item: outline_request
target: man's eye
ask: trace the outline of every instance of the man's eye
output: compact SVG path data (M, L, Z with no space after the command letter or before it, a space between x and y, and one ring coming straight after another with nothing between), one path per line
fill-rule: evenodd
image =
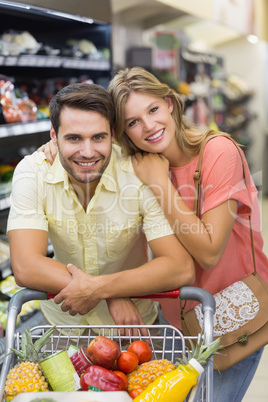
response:
M102 135L97 135L93 137L96 139L94 140L101 140L105 137Z

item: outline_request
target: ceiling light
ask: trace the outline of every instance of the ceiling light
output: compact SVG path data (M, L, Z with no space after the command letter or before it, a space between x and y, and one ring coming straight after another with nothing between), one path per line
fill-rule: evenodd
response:
M91 24L94 23L94 20L90 18L85 17L78 15L74 15L63 12L52 10L46 10L47 14L49 14L55 16L64 18L78 21Z
M248 41L253 44L257 44L259 42L259 38L255 35L248 35L247 38Z
M29 5L25 4L20 4L7 1L0 1L0 4L6 6L18 8L28 9L32 9L31 8Z

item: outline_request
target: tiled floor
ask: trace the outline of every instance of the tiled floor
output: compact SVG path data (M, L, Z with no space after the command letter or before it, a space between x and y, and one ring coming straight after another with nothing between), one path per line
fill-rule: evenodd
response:
M253 380L244 398L243 397L243 402L268 402L268 345L267 345L262 356L259 366ZM267 256L268 254L268 198L260 200L260 205L262 216L262 232L264 240L264 250Z

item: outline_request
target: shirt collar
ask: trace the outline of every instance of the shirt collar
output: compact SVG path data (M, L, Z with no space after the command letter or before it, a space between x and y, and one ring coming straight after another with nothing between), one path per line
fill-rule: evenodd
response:
M56 184L62 182L64 183L64 187L67 188L69 187L69 182L68 175L66 171L62 166L59 158L59 154L57 154L52 166L51 167L47 175L46 174L45 182L49 183L50 184Z

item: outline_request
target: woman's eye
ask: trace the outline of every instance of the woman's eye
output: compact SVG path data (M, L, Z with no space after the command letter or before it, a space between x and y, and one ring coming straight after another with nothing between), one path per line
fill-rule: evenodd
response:
M138 121L136 120L132 121L130 124L129 122L129 127L131 127Z
M151 112L154 112L158 110L158 107L155 107L151 109Z

